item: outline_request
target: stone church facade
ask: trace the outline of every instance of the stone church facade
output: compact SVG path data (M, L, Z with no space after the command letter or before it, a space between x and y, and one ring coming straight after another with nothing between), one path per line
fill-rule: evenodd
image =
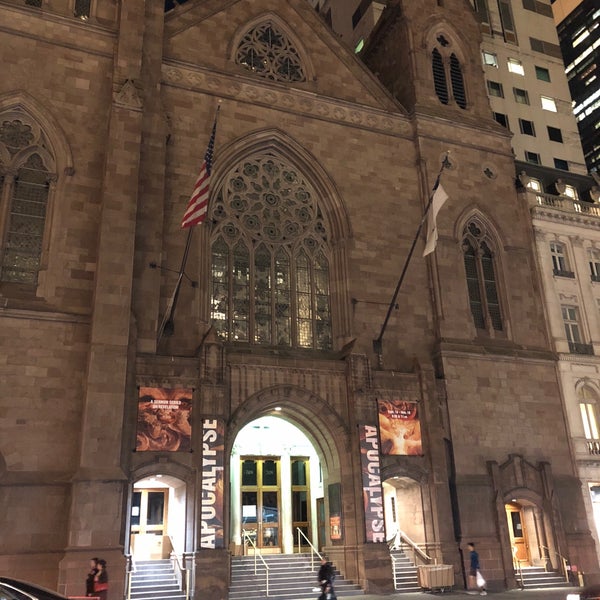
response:
M322 477L322 527L308 523L308 538L334 561L342 573L372 593L392 590L392 567L387 543L369 535L361 463L361 432L379 426L378 406L401 400L418 408L422 439L420 453L380 455L380 471L386 505L386 540L400 528L434 560L454 565L456 583L463 582L466 541L475 541L490 581L515 587L514 551L522 542L527 562L559 570L563 557L591 576L599 570L570 446L536 270L529 213L514 189L514 161L507 132L492 120L479 55L480 32L469 3L459 0L391 1L360 61L343 47L305 0L191 0L168 8L157 2L95 0L84 15L72 0L0 2L3 75L0 81L0 345L0 571L78 596L89 557L102 555L110 565L112 598L122 597L139 520L139 481L165 480L178 529L170 543L188 567L195 597L227 598L231 556L243 552L244 478L232 464L236 437L247 424L275 412L309 437L319 461ZM188 420L178 428L189 439L185 450L139 446L140 400L146 390L189 390ZM405 260L439 174L448 199L439 214L436 251L423 258L424 235L420 235L378 350L375 345ZM192 231L189 252L180 225L219 108L207 220ZM210 423L221 426L223 467L219 543L206 542L203 503L215 489L204 476L210 458ZM291 553L291 526L271 550ZM186 270L174 297L184 253ZM514 536L517 521L530 537ZM165 315L174 304L173 318L165 329Z

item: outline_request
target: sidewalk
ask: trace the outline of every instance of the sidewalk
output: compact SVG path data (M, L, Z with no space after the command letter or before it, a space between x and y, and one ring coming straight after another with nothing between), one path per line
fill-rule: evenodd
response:
M488 591L487 597L497 600L565 600L568 594L576 593L580 589L570 586L548 589L531 589L523 590L519 589L507 591ZM480 596L467 594L467 590L457 590L449 592L429 592L405 593L394 593L382 595L377 595L367 594L363 596L357 596L355 600L380 600L384 599L397 600L432 600L437 597L441 600L466 600L469 598L479 598ZM343 600L340 595L339 600Z

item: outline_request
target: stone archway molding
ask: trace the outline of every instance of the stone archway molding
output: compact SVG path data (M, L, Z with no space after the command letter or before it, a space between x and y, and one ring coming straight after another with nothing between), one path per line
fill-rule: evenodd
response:
M233 413L228 425L229 433L225 455L230 455L238 432L247 424L260 417L270 415L285 419L299 428L309 439L319 454L324 475L340 464L341 457L346 456L352 451L348 443L350 438L348 429L336 411L331 405L314 393L299 386L282 384L263 389L250 397ZM275 407L281 407L281 411L276 411Z

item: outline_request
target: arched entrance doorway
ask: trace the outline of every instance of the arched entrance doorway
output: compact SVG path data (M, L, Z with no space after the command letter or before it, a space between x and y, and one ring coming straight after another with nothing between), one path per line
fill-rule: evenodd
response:
M323 535L324 525L318 516L323 514L323 480L319 457L312 443L300 429L282 417L266 416L255 419L240 430L233 443L230 466L231 488L231 538L236 547L247 553L253 553L256 549L262 553L289 553L305 550L309 540L316 549L324 543Z
M510 546L514 565L517 570L533 566L545 567L549 570L557 568L559 559L552 560L552 555L558 555L554 547L553 538L543 510L531 501L525 498L514 498L505 504L505 511L510 541Z
M392 546L398 548L404 539L404 543L411 541L419 546L425 546L426 542L425 524L423 506L422 489L420 484L415 480L405 476L393 476L383 482L384 505L385 511L386 535Z
M164 559L170 557L172 552L181 556L185 551L186 527L187 487L185 482L175 477L161 473L142 478L134 484L132 489L129 516L129 539L130 551L135 561Z

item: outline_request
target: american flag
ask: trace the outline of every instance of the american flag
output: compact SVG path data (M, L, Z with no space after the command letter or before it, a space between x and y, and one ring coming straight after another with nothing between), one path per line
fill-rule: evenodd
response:
M216 132L217 116L215 116L212 131L204 159L189 202L181 223L181 228L189 228L203 222L206 219L209 196L209 188L213 157Z

